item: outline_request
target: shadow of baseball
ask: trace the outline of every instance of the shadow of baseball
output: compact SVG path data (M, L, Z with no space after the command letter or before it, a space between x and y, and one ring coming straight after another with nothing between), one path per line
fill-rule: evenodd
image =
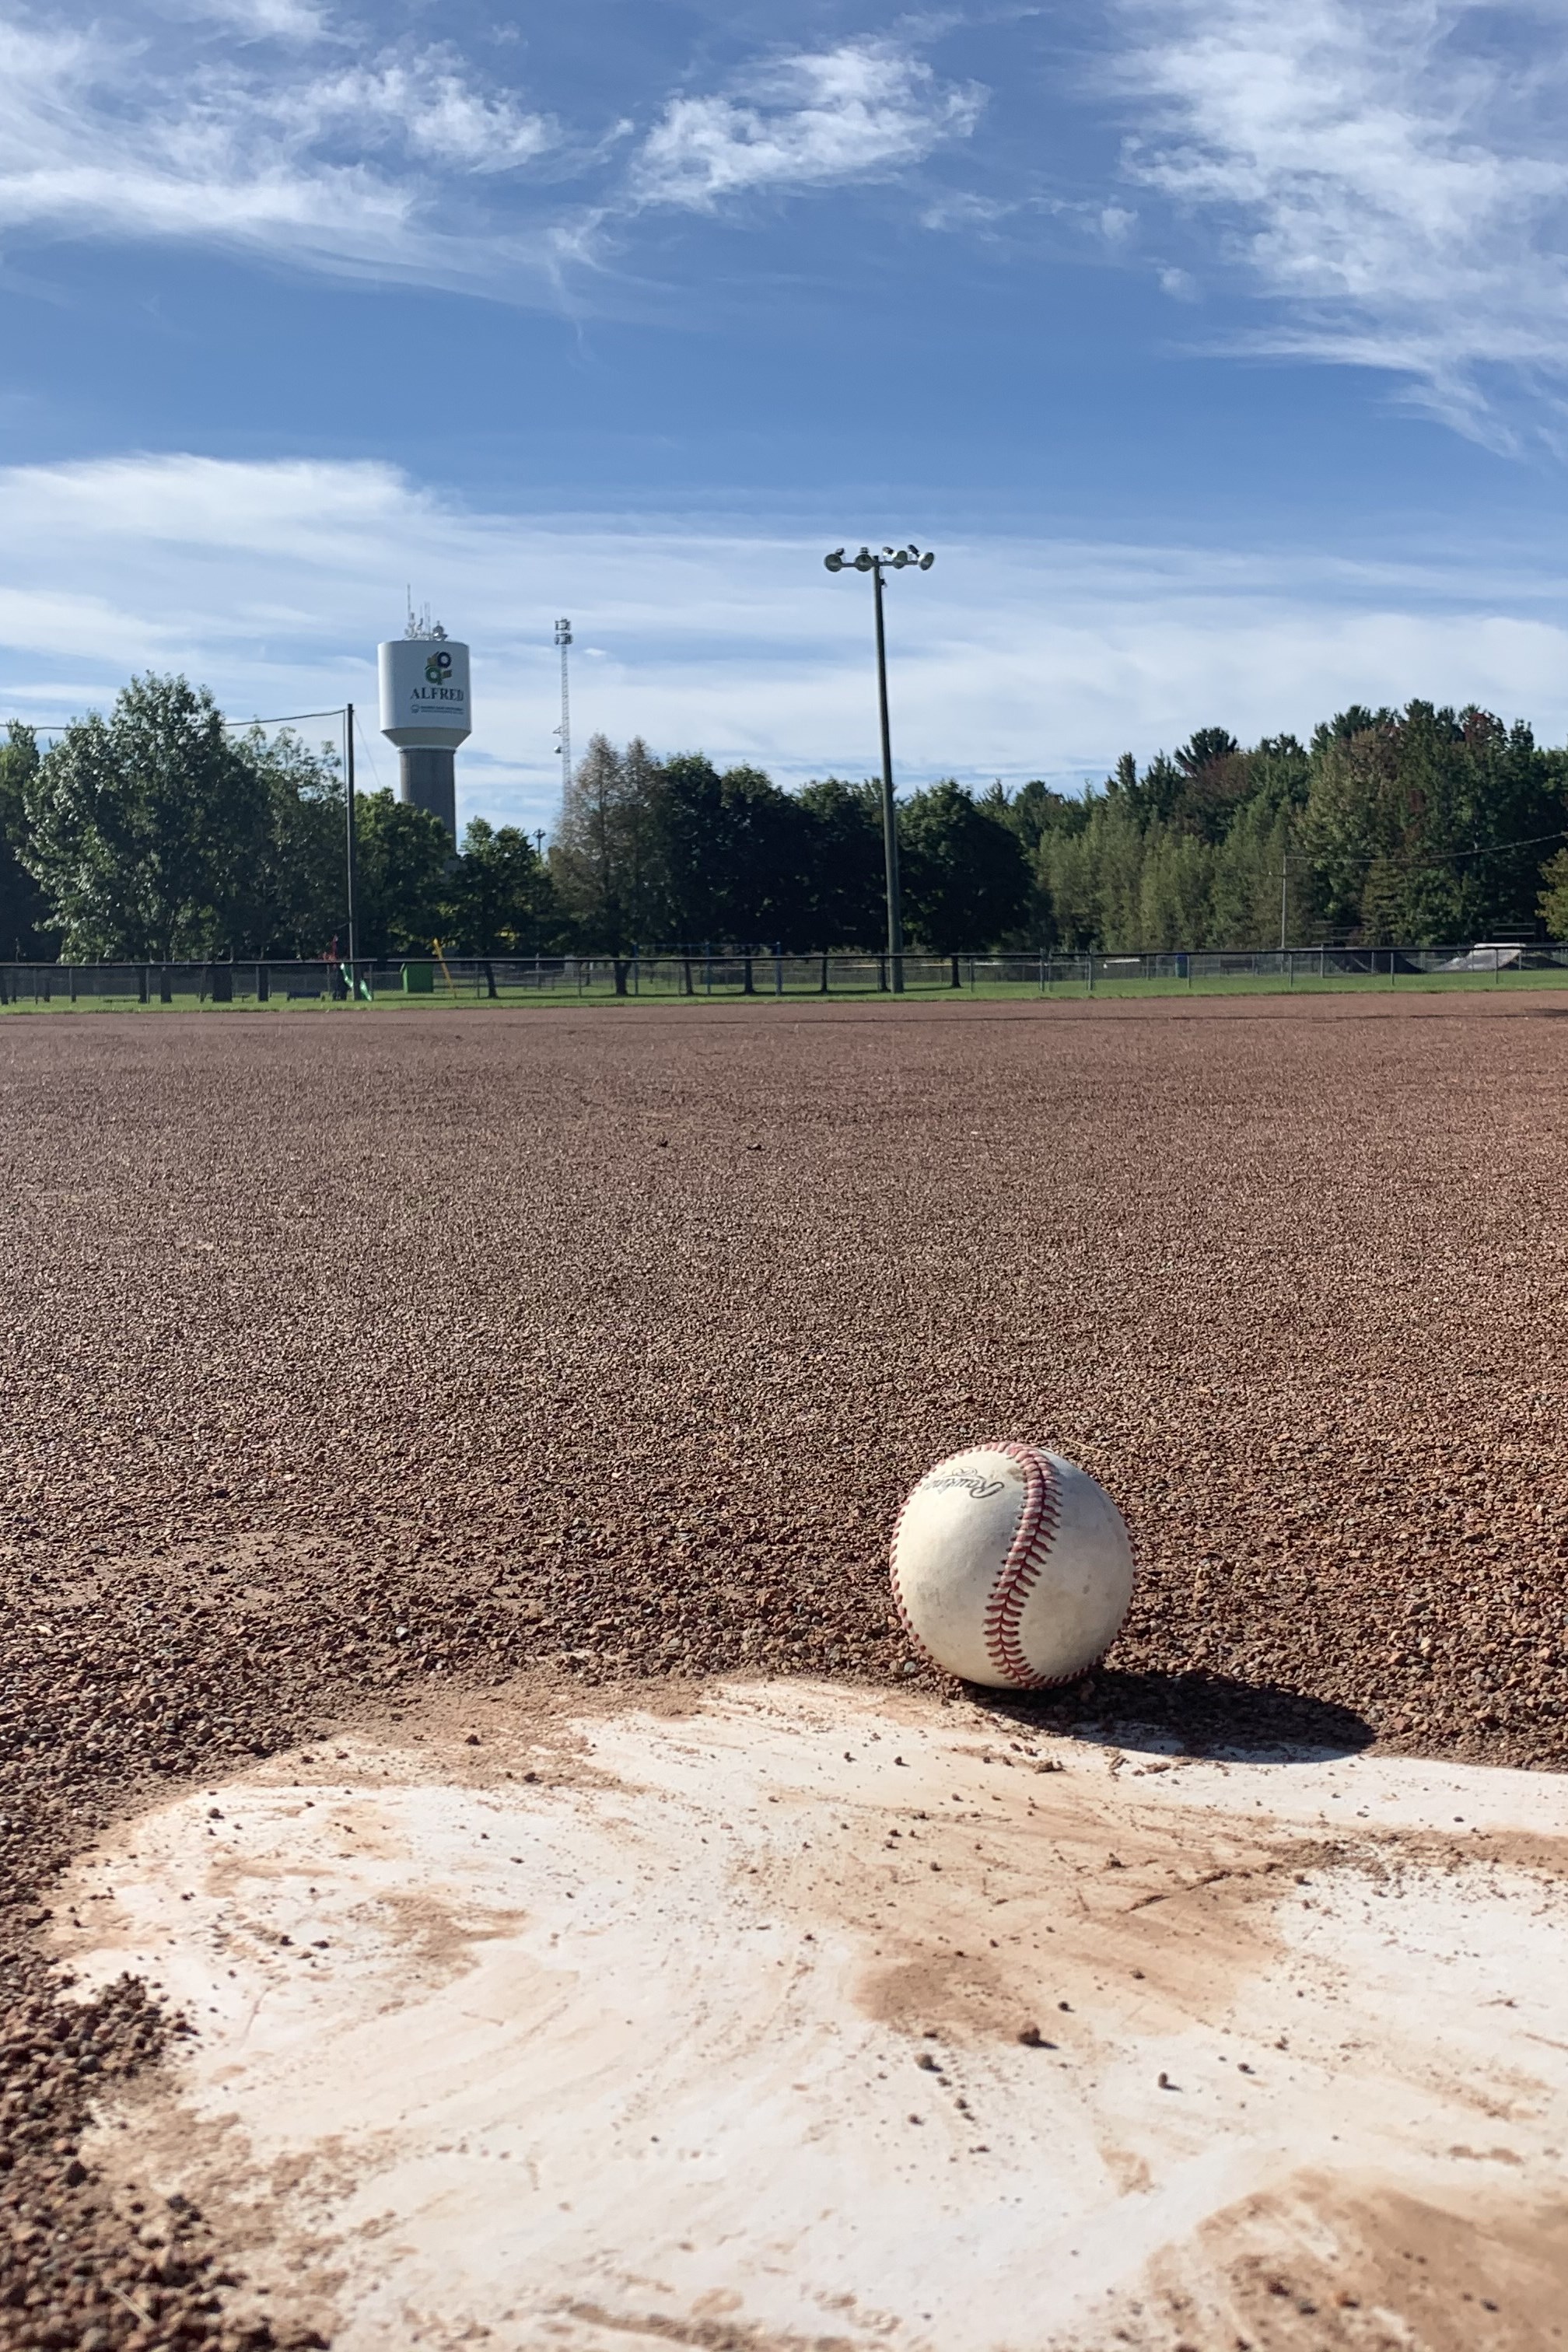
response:
M968 1685L974 1702L1010 1718L1094 1742L1135 1750L1274 1762L1316 1762L1362 1751L1378 1737L1374 1726L1352 1707L1281 1685L1251 1682L1202 1670L1182 1673L1133 1672L1101 1666L1061 1689L1020 1693Z

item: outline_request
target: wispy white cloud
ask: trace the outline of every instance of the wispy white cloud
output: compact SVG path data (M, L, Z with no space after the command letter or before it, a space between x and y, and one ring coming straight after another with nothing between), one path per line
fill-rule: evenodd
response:
M173 17L233 27L253 38L311 43L330 37L330 23L324 13L307 0L163 0L163 13Z
M143 8L78 23L68 15L0 22L0 231L195 245L260 253L306 269L406 278L510 296L555 292L573 266L602 266L650 205L707 211L760 190L798 191L912 171L944 141L966 136L979 117L982 92L942 81L910 47L877 39L774 57L713 94L651 92L638 117L572 123L481 72L452 45L400 41L360 54L363 37L325 0L150 0L162 13L154 26Z
M574 698L578 726L760 763L784 782L875 768L869 600L863 581L824 574L821 536L790 528L473 511L379 464L236 462L165 456L0 471L0 711L48 719L109 698L133 668L181 668L208 682L237 717L358 703L374 725L375 640L401 627L405 582L475 649L476 733L460 768L468 811L550 823L559 783L551 749L559 681L551 625L565 610L600 658L582 663ZM1142 756L1217 722L1247 738L1310 724L1352 701L1398 701L1416 693L1531 717L1550 740L1568 734L1568 580L1540 563L1480 576L1465 551L1376 568L1335 556L997 538L942 542L935 571L894 584L889 619L896 761L906 785L952 772L979 781L1102 774L1124 748ZM519 583L548 582L549 604Z
M1118 76L1149 116L1127 159L1133 177L1219 229L1216 271L1239 266L1280 310L1258 340L1277 351L1400 372L1450 422L1489 439L1504 435L1487 396L1498 370L1546 385L1568 369L1568 173L1561 127L1568 75L1557 6L1500 7L1489 0L1122 0L1119 16L1128 34Z
M319 141L326 132L353 129L365 144L401 144L412 154L462 171L489 173L516 167L551 151L560 135L548 117L524 108L510 93L486 94L467 82L460 63L448 52L438 49L317 78L283 96L277 109L279 121L300 143Z
M176 72L146 32L37 28L15 22L0 27L0 231L32 227L126 240L176 240L282 254L305 267L462 283L488 274L551 268L556 248L554 224L497 226L479 257L463 233L463 185L529 164L553 146L554 126L510 91L482 89L446 47L384 54L363 67L322 68L318 54L285 60L242 47L192 54ZM311 27L266 0L268 25L313 46Z
M783 55L742 76L725 92L674 98L641 145L632 172L632 192L648 203L706 210L747 192L814 187L886 176L924 161L943 142L970 135L979 119L984 94L974 86L942 83L925 61L893 40L858 40L826 50Z

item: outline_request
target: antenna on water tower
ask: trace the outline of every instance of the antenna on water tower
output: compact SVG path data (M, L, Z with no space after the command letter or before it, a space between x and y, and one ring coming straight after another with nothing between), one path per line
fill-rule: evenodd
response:
M572 778L569 689L568 651L573 642L571 624L566 617L556 621L554 641L561 656L561 721L557 730L560 740L563 793L569 789Z

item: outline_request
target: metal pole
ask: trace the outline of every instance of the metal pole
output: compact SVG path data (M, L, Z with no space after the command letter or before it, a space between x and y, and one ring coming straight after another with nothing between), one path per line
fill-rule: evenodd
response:
M357 860L355 796L354 708L352 702L345 709L345 779L347 935L351 1001L358 999Z
M563 793L569 789L572 779L569 690L568 651L573 640L569 619L562 618L556 622L555 641L561 655L561 717L560 730Z
M879 560L872 562L881 751L888 948L893 992L903 992L903 949L896 807L894 792L886 667L882 565Z
M1280 919L1280 949L1283 952L1287 947L1288 930L1288 886L1289 858L1282 851Z

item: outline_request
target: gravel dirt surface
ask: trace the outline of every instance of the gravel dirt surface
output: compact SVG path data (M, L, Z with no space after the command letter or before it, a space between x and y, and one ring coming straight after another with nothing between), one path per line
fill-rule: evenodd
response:
M0 1027L5 1329L0 1733L0 2345L116 2352L286 2340L225 2316L222 2253L195 2210L110 2207L78 2153L94 2090L154 2063L174 2022L133 1983L81 2010L57 2008L41 1938L59 1873L99 1826L152 1792L445 1687L543 1670L585 1684L737 1669L918 1679L887 1597L886 1541L900 1494L933 1459L983 1435L1029 1434L1089 1467L1126 1512L1142 1572L1131 1619L1105 1669L1065 1696L999 1704L1059 1727L1208 1748L1362 1744L1557 1769L1568 1762L1568 1382L1563 1108L1568 1017L1545 995L1454 1001L624 1009L592 1012L19 1021Z

